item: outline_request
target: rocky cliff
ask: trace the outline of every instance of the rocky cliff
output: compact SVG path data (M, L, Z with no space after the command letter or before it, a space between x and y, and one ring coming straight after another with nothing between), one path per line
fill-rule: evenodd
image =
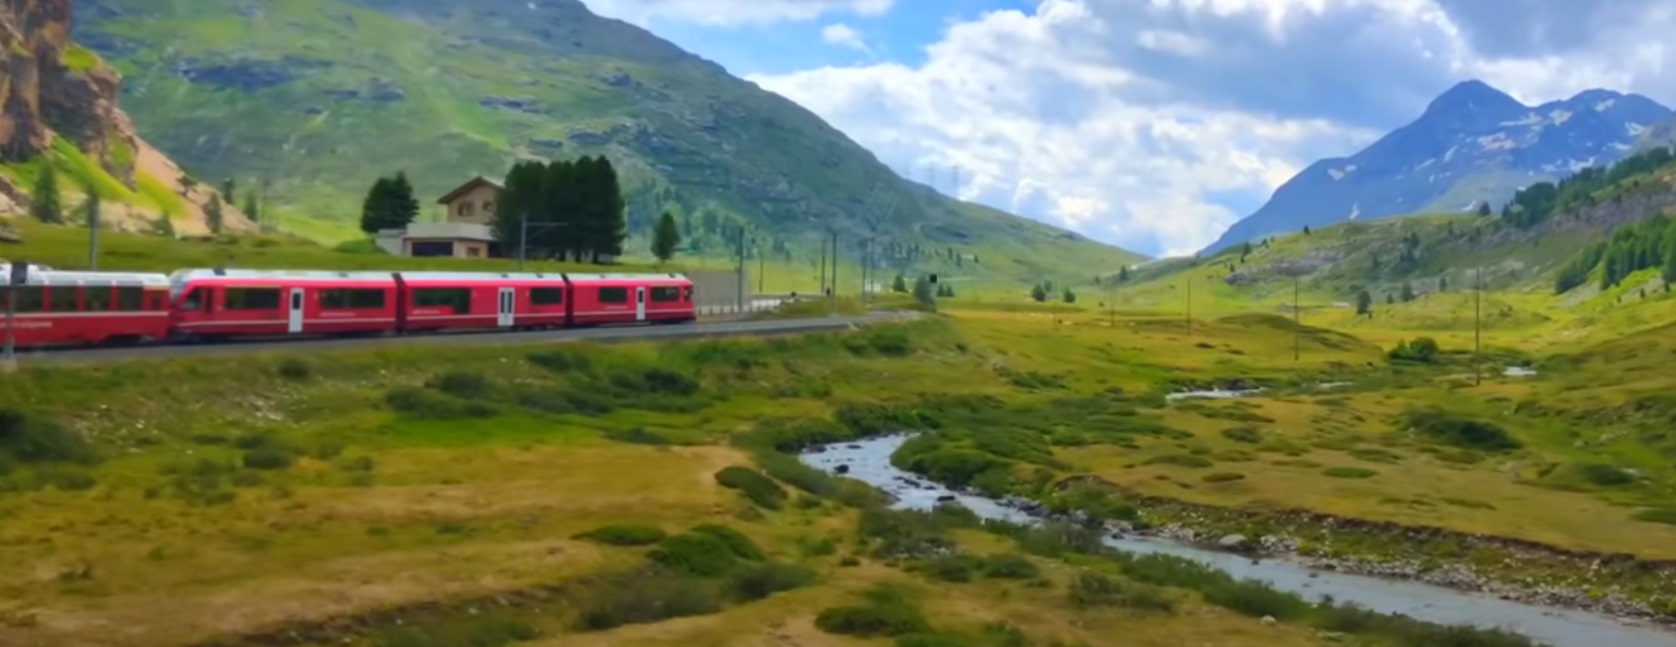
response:
M119 228L140 229L170 211L175 228L188 234L207 231L203 208L213 193L200 185L182 186L180 168L137 135L128 117L117 105L123 79L94 53L71 42L72 5L70 0L0 0L0 127L0 164L18 164L51 153L56 138L65 138L132 194L131 208L107 209L104 218ZM19 187L11 177L0 174L0 213L17 214L29 205L28 187ZM230 205L223 206L224 228L232 230L252 230L256 225ZM173 192L180 200L145 199L139 185L142 179ZM65 186L66 193L79 192L79 187Z

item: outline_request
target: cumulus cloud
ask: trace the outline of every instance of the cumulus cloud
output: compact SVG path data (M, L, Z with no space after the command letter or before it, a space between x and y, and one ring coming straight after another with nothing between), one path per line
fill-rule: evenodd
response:
M597 13L646 26L656 20L720 26L759 25L780 22L808 21L828 14L845 13L866 16L877 16L889 13L895 0L584 0L584 4Z
M834 23L822 28L822 38L825 43L849 48L864 52L871 51L861 33L848 25L841 23Z
M926 49L926 61L915 68L894 63L814 69L751 79L814 110L897 168L961 166L959 194L1141 251L1180 254L1200 248L1267 198L1272 190L1314 159L1348 154L1416 116L1436 94L1464 78L1481 78L1528 102L1558 98L1593 86L1638 91L1666 100L1676 96L1676 78L1660 36L1676 24L1675 11L1654 0L1517 0L1495 4L1470 0L1043 0L1031 11L998 11L952 26Z

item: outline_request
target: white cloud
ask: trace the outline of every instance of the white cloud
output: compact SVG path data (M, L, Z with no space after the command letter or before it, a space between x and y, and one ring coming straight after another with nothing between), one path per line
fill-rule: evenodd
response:
M825 43L849 48L864 52L870 52L871 50L861 33L855 29L843 23L834 23L822 28L822 38Z
M656 21L684 22L712 26L733 26L806 21L830 14L845 13L863 16L879 16L888 13L894 5L894 0L582 0L590 9L601 15L609 16L644 26Z
M1474 40L1485 37L1484 26L1456 19L1436 0L1147 0L1119 3L1092 0L1042 0L1034 12L998 11L950 27L917 68L894 63L814 69L751 79L814 110L897 168L929 165L963 168L960 195L1070 228L1095 238L1146 251L1176 253L1198 250L1292 175L1317 158L1348 154L1418 114L1432 97L1460 79L1478 77L1528 102L1561 97L1592 86L1676 95L1676 72L1658 34L1673 21L1613 23L1619 34L1597 33L1583 50L1490 58L1475 53Z

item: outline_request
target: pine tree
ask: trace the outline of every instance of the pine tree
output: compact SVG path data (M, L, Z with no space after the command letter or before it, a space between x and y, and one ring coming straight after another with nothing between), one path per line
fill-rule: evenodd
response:
M1064 288L1062 296L1062 300L1066 303L1075 303L1077 298L1074 292L1068 288Z
M522 221L526 218L538 218L537 214L541 208L543 176L547 166L538 161L520 161L509 170L502 183L502 188L492 223L492 227L497 241L501 244L503 254L507 256L517 256L524 242L520 238Z
M598 262L598 255L622 256L623 250L623 242L627 235L626 210L626 201L623 195L618 175L610 160L602 155L595 160L595 172L598 183L596 187L596 198L601 208L597 244L594 261Z
M206 225L212 234L220 234L222 230L223 226L224 217L222 204L220 196L216 194L212 194L205 208Z
M389 228L390 216L394 189L392 181L386 178L379 177L369 189L363 201L360 220L360 229L366 234L374 234L383 229Z
M1302 229L1302 233L1306 235L1310 235L1312 232L1310 227L1306 226Z
M1477 210L1477 214L1481 217L1489 217L1492 213L1491 207L1487 201L1480 201Z
M260 223L262 222L257 196L255 190L247 190L245 196L242 210L253 222Z
M32 192L33 203L31 207L31 213L40 222L50 224L59 224L63 222L62 204L57 179L57 172L50 163L42 164L41 171L38 176Z
M1410 283L1405 281L1402 285L1400 299L1404 302L1410 302L1415 300L1416 296Z
M897 274L894 279L892 286L892 291L898 293L907 293L909 290L905 278L902 274Z
M1041 284L1037 284L1032 287L1031 295L1033 299L1038 302L1045 302L1049 291Z
M389 186L389 209L385 223L385 227L391 229L405 228L416 220L419 213L419 201L415 198L413 188L404 171L398 171Z
M585 258L592 249L597 237L595 223L598 215L590 208L594 194L588 176L593 170L592 159L585 156L575 161L555 161L546 165L541 177L538 192L537 206L531 213L531 223L544 223L539 231L531 231L532 244L577 260Z
M236 192L236 182L234 178L229 176L222 181L221 188L221 193L225 200L230 203L237 199Z
M1440 276L1438 280L1438 292L1446 292L1448 289L1448 282L1446 276Z
M652 243L652 251L661 263L666 263L673 257L680 240L680 232L673 216L667 211L661 215L654 231Z
M1370 292L1364 289L1357 294L1356 301L1356 313L1359 315L1371 315L1371 310L1373 301Z
M1127 282L1130 277L1129 272L1127 266L1121 266L1118 276L1118 282Z

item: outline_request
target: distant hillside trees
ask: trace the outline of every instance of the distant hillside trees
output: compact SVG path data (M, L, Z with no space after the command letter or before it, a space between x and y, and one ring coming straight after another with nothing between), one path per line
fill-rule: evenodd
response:
M1518 191L1510 202L1503 207L1501 217L1503 221L1520 228L1534 227L1552 217L1575 209L1594 205L1597 199L1595 194L1639 174L1643 174L1676 161L1676 157L1669 148L1661 147L1627 157L1607 168L1595 167L1586 168L1558 182L1539 182Z
M404 229L418 217L419 205L412 186L403 172L398 171L393 178L380 177L373 183L363 201L360 223L360 230L369 234L388 229Z
M547 162L532 160L518 163L507 174L496 210L494 229L506 255L515 255L522 242L520 236L522 222L528 218L529 225L527 247L531 256L565 258L599 263L603 257L615 257L623 254L623 242L627 234L626 205L616 170L607 158L584 156L578 159Z
M1609 240L1594 244L1580 252L1558 271L1555 281L1555 293L1563 293L1587 283L1596 269L1600 269L1600 285L1602 289L1614 287L1635 272L1651 268L1661 268L1666 283L1676 282L1676 221L1661 213L1639 223L1619 228Z

